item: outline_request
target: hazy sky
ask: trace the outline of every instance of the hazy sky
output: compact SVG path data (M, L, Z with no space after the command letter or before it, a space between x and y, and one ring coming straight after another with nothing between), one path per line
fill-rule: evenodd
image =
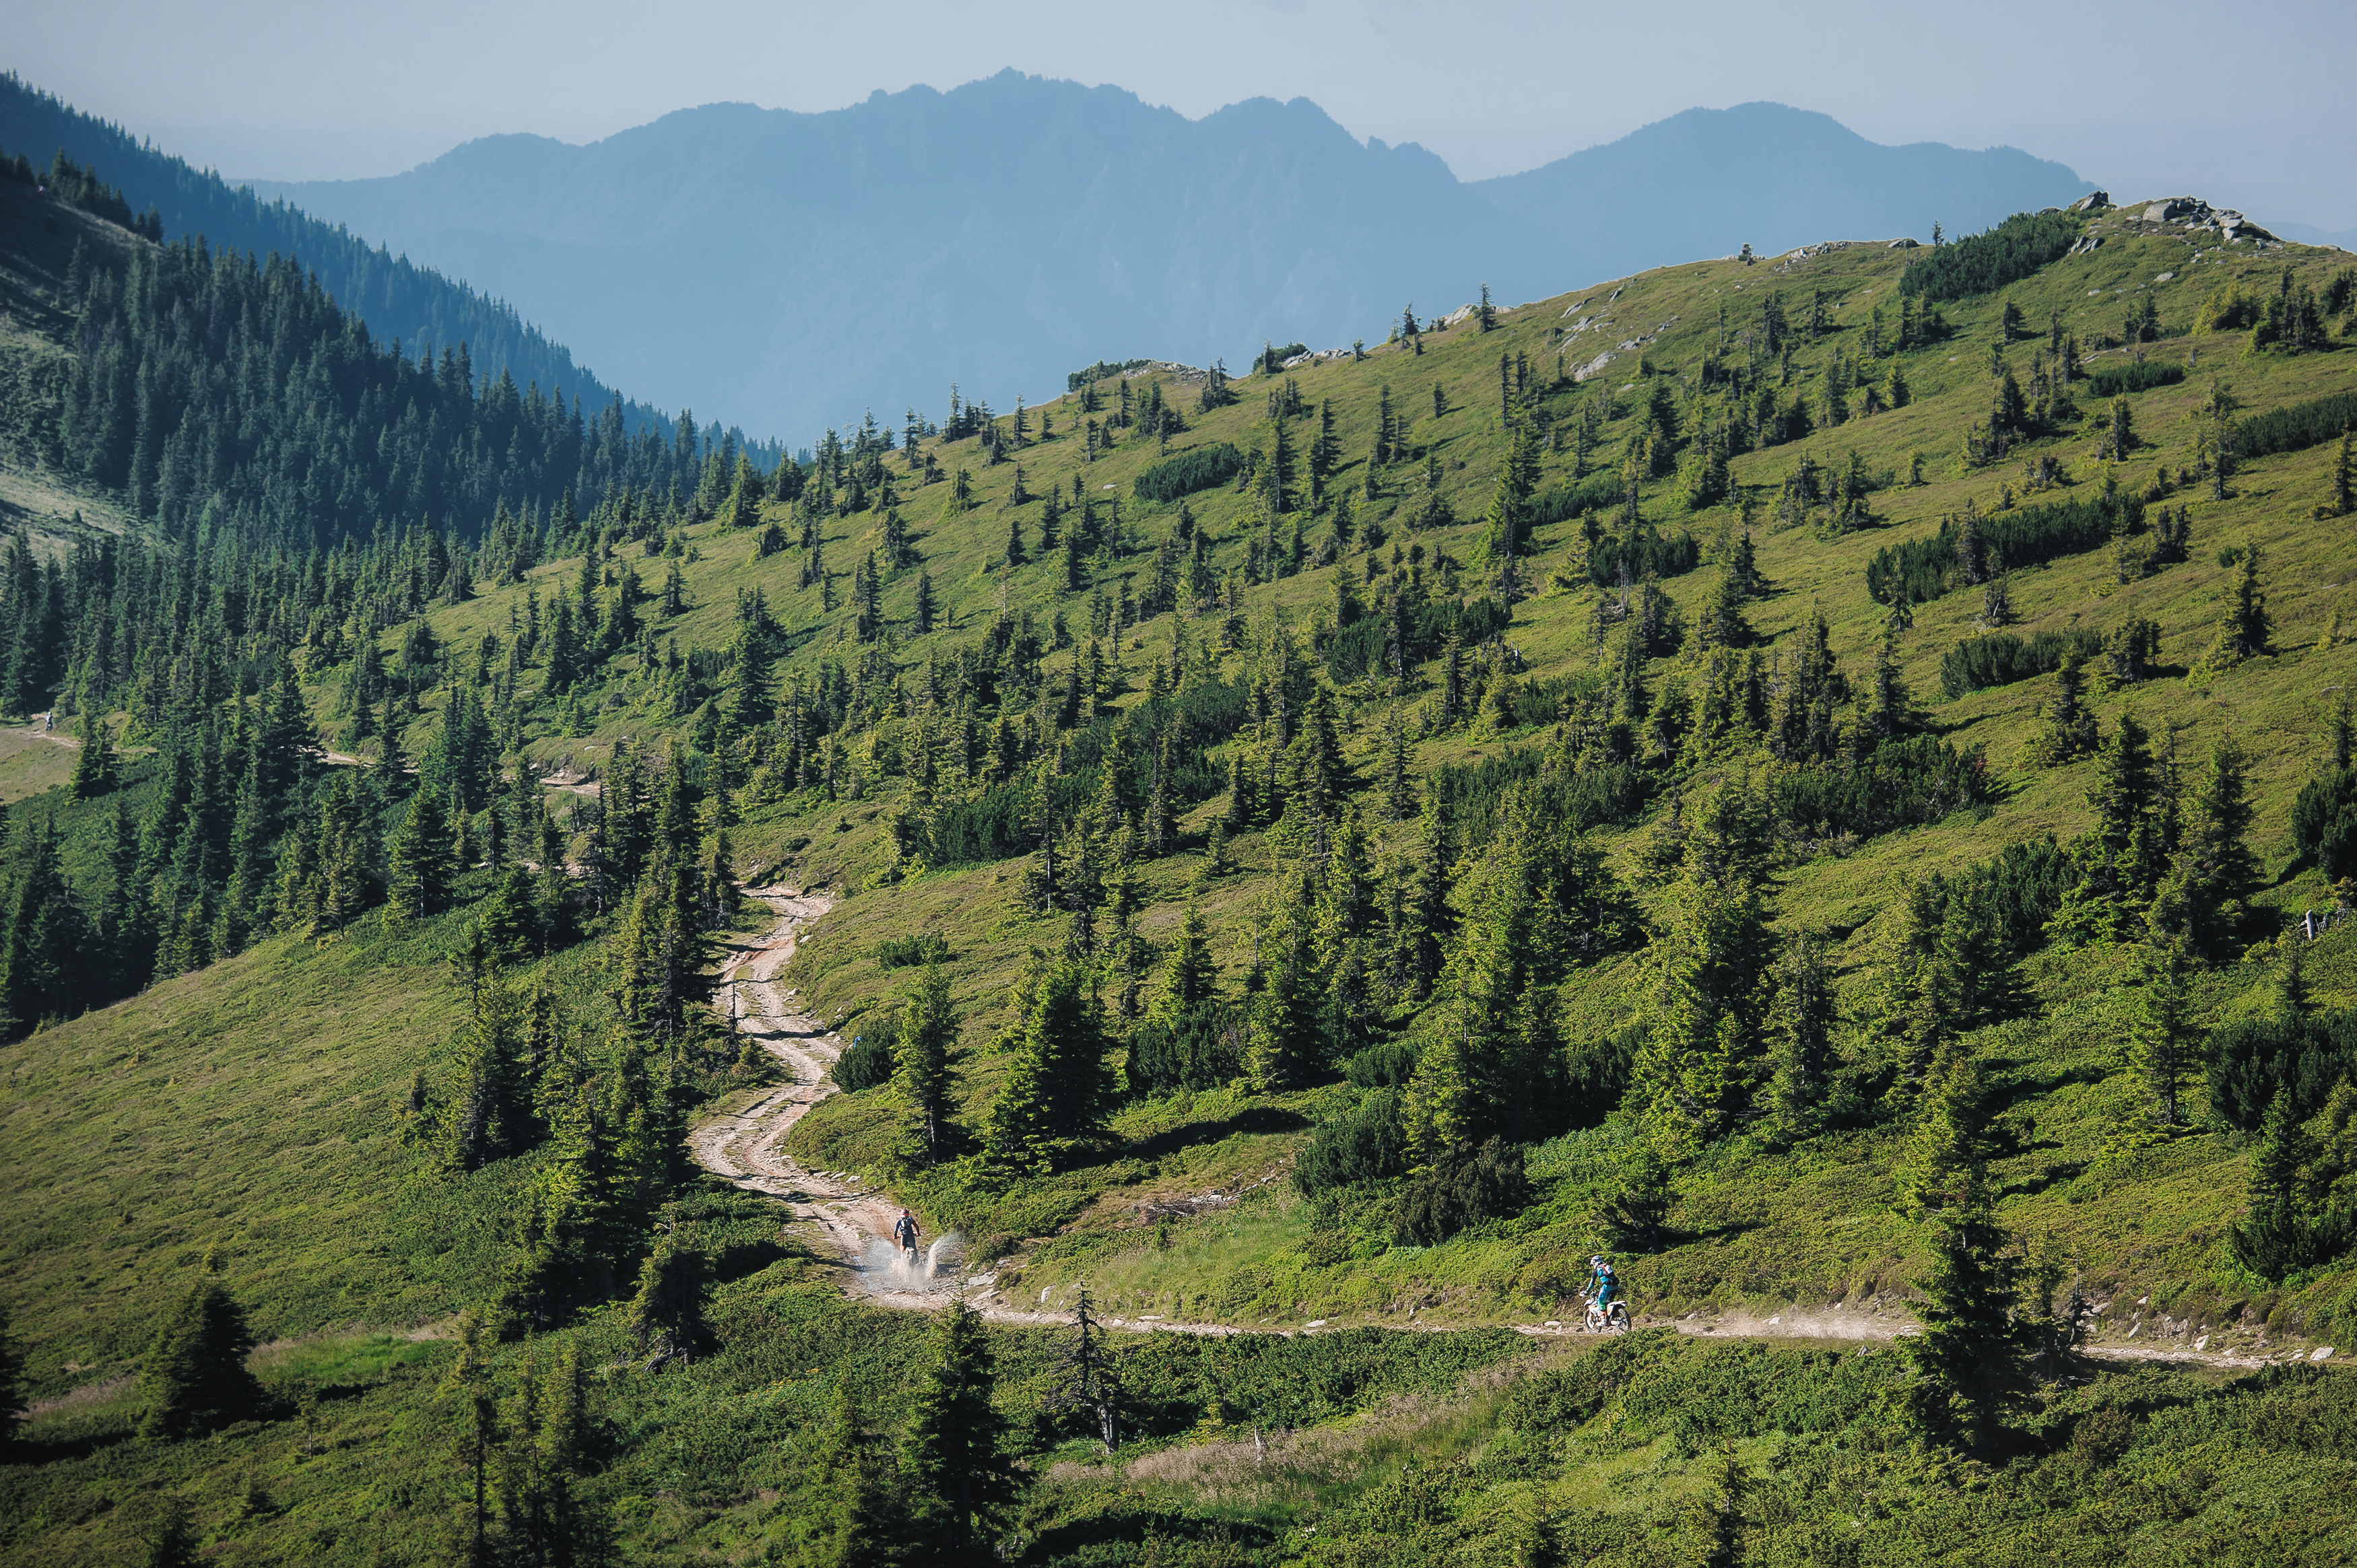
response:
M1983 0L1969 5L1654 3L1428 4L1422 0L1163 0L1159 5L902 1L885 5L712 0L672 5L421 0L398 5L257 0L0 0L0 61L41 87L233 177L296 179L391 174L481 134L519 130L588 141L680 108L723 99L817 111L922 81L944 89L1004 69L1122 86L1195 117L1246 96L1310 97L1356 135L1423 143L1469 179L1529 167L1686 108L1769 99L1828 113L1875 141L2015 145L2066 163L2121 197L2191 192L2267 220L2357 227L2357 181L2346 74L2357 38L2352 1Z

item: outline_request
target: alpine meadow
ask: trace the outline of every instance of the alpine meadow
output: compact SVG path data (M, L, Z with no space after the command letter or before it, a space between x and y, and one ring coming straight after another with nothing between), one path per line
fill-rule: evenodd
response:
M2026 210L1989 225L1697 258L1511 304L1474 275L1338 345L1273 341L1198 368L1130 342L1004 409L992 366L801 438L701 424L607 388L502 304L84 119L9 81L75 147L0 147L0 1555L10 1563L1100 1565L2341 1563L2357 1549L2357 264L2273 234L2209 191ZM140 211L112 156L179 194ZM1597 1258L1631 1320L1589 1319Z

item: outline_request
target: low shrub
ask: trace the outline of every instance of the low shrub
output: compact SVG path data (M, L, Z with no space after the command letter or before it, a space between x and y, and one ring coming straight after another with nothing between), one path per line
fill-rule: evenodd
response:
M847 1093L856 1093L889 1082L895 1069L890 1036L880 1030L857 1035L834 1065L833 1075L839 1088Z
M1150 1017L1140 1025L1131 1041L1126 1063L1130 1091L1139 1095L1217 1088L1241 1074L1245 1043L1243 1016L1235 1007L1211 1001L1176 1017Z
M1463 1230L1490 1220L1510 1218L1529 1205L1531 1193L1522 1148L1493 1136L1475 1151L1462 1151L1442 1159L1412 1184L1401 1198L1397 1225L1399 1238L1410 1245L1435 1245Z
M877 960L883 968L893 969L920 966L927 963L947 961L951 956L946 940L938 932L921 932L887 938L877 944Z
M1135 481L1134 492L1140 500L1166 502L1224 483L1243 470L1244 455L1231 443L1217 443L1183 453L1147 467Z
M1976 690L1998 687L2059 670L2072 650L2090 660L2099 658L2104 648L2101 635L2090 629L2043 631L2028 639L2010 633L1999 632L1960 641L1943 657L1941 674L1943 694L1953 700Z
M1294 1165L1293 1180L1297 1190L1310 1197L1350 1187L1361 1187L1398 1177L1406 1172L1406 1144L1397 1090L1383 1088L1364 1095L1350 1112L1320 1124Z

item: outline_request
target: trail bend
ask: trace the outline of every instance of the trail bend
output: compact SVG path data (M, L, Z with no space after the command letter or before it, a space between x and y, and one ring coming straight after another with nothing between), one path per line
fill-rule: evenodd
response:
M912 1288L891 1265L890 1230L901 1205L887 1191L801 1165L783 1147L790 1131L811 1108L837 1090L827 1072L842 1054L843 1042L781 983L781 976L811 927L833 907L831 898L774 885L743 890L778 916L770 931L734 951L723 966L717 1007L737 1030L765 1051L790 1079L737 1111L713 1115L690 1133L689 1151L698 1165L743 1190L764 1194L785 1205L796 1219L813 1225L847 1273L846 1287L874 1304L907 1310L931 1310L957 1294L992 1322L1052 1326L1068 1324L1068 1315L1013 1306L993 1295L994 1274L963 1275L960 1257L948 1258L931 1288ZM1220 1336L1242 1332L1229 1326L1134 1322L1108 1316L1108 1326Z

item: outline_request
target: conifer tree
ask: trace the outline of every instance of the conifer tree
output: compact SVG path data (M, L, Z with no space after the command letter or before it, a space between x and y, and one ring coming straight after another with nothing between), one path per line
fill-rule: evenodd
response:
M2263 1124L2261 1139L2250 1163L2247 1208L2244 1217L2229 1232L2230 1248L2238 1263L2273 1282L2334 1255L2347 1240L2347 1222L2328 1216L2321 1224L2308 1210L2304 1173L2318 1151L2304 1129L2287 1085L2276 1092Z
M194 1283L167 1313L141 1364L139 1436L148 1440L187 1437L253 1412L262 1392L244 1363L254 1344L242 1311L223 1284L214 1255L208 1251Z
M903 1523L895 1508L887 1445L868 1429L858 1379L840 1379L813 1462L809 1490L814 1505L802 1560L818 1568L890 1568L901 1560Z
M1886 623L1872 678L1869 706L1863 717L1866 730L1876 741L1897 740L1910 724L1910 697L1896 660L1896 629Z
M1324 988L1308 903L1311 897L1303 867L1297 865L1287 877L1259 940L1262 987L1252 999L1248 1022L1247 1066L1255 1083L1264 1090L1279 1090L1302 1087L1325 1064L1326 1046L1320 1016Z
M1047 1174L1070 1160L1075 1145L1101 1132L1113 1090L1099 1002L1090 990L1085 970L1072 958L1049 963L1029 979L1021 1014L1001 1039L1009 1065L993 1104L984 1140L985 1164L1008 1176Z
M2044 722L2031 746L2035 760L2049 767L2065 764L2093 752L2098 743L2098 722L2094 714L2084 705L2084 654L2076 644L2072 645L2057 675L2054 692L2042 710Z
M2147 947L2142 966L2142 1007L2129 1041L2128 1060L2151 1098L2152 1122L2164 1134L2183 1127L2181 1093L2199 1064L2199 1044L2192 1019L2187 958L2183 947L2173 940Z
M958 1568L985 1558L992 1536L1021 1497L1025 1477L1004 1451L1007 1425L992 1402L996 1369L979 1315L961 1299L952 1299L936 1316L901 1449L901 1465L912 1508L910 1548L916 1563Z
M666 1225L641 1267L637 1291L629 1309L628 1325L632 1337L649 1351L652 1368L675 1359L684 1366L691 1361L705 1336L704 1318L707 1268L704 1253L680 1240L675 1225Z
M497 1402L483 1315L471 1308L460 1316L457 1326L458 1353L444 1380L443 1391L451 1396L455 1408L455 1445L459 1462L471 1475L471 1500L462 1560L467 1568L493 1568L499 1558L490 1535L490 1474L500 1439Z
M1963 1050L1952 1047L1928 1084L1900 1176L1902 1208L1922 1227L1932 1262L1912 1305L1921 1331L1895 1342L1910 1380L1894 1395L1899 1409L1919 1433L1932 1441L1969 1454L1987 1451L2007 1410L2025 1392L2031 1327L2020 1312L2019 1262L2009 1238L1996 1219L1986 1178L1982 1079L1976 1063Z
M914 628L917 635L927 635L933 630L938 611L933 588L929 572L920 570L916 585L913 610Z
M523 1059L523 998L494 974L473 987L472 1015L456 1045L456 1076L444 1115L444 1165L454 1174L475 1170L488 1162L523 1151L538 1140ZM469 923L469 936L485 943L478 951L490 956L482 922Z
M2095 776L2087 795L2097 814L2096 825L2081 846L2082 883L2073 898L2097 900L2108 906L2105 919L2115 919L2130 905L2141 906L2150 896L2152 880L2158 873L2157 848L2150 836L2150 820L2156 794L2153 761L2143 725L2131 714L2123 714L2117 727L2098 754Z
M1834 1011L1834 970L1821 941L1807 933L1796 933L1790 938L1775 974L1776 1000L1770 1017L1774 1067L1770 1096L1777 1122L1787 1136L1803 1136L1814 1129L1830 1068Z
M5 931L0 931L0 1038L9 1037L45 1020L66 1018L79 1013L91 999L86 948L88 927L65 877L60 858L59 831L53 820L43 820L30 830L18 851L15 886L6 892ZM206 918L205 900L200 898L189 908Z
M2244 755L2231 736L2218 739L2192 792L2190 816L2147 918L2157 937L2185 942L2196 954L2218 960L2229 954L2250 897L2260 884L2259 866L2244 842L2254 813L2246 796Z
M1644 1108L1649 1133L1666 1157L1678 1158L1725 1133L1743 1109L1759 1040L1755 990L1766 958L1766 934L1756 890L1743 878L1712 875L1690 840L1685 869L1672 888L1668 920L1648 950L1648 1038L1634 1069L1633 1091Z
M1218 968L1210 950L1207 926L1200 910L1190 900L1182 921L1178 937L1166 961L1153 1008L1154 1015L1168 1022L1180 1019L1217 996Z
M928 963L903 1012L894 1052L894 1081L906 1118L903 1152L928 1166L940 1162L949 1133L947 1120L954 1077L952 1059L960 1023L952 1006L947 972L936 962Z
M732 732L741 736L767 724L774 714L774 687L768 639L755 628L740 627L730 641L728 673L722 703L723 717Z
M2199 669L2209 673L2222 672L2244 660L2268 651L2271 639L2271 619L2260 582L2261 553L2255 542L2244 545L2234 589L2222 606L2219 622L2211 644L2200 660Z
M414 796L400 826L387 843L388 896L393 912L403 919L424 919L440 911L447 899L450 882L457 871L448 822L441 802L422 789Z
M91 800L110 792L117 786L116 758L111 736L99 714L88 714L83 725L84 737L77 757L70 789L77 800Z
M1385 776L1383 798L1387 817L1394 822L1406 821L1417 813L1417 791L1412 769L1412 749L1398 705L1395 701L1389 710L1385 739Z

